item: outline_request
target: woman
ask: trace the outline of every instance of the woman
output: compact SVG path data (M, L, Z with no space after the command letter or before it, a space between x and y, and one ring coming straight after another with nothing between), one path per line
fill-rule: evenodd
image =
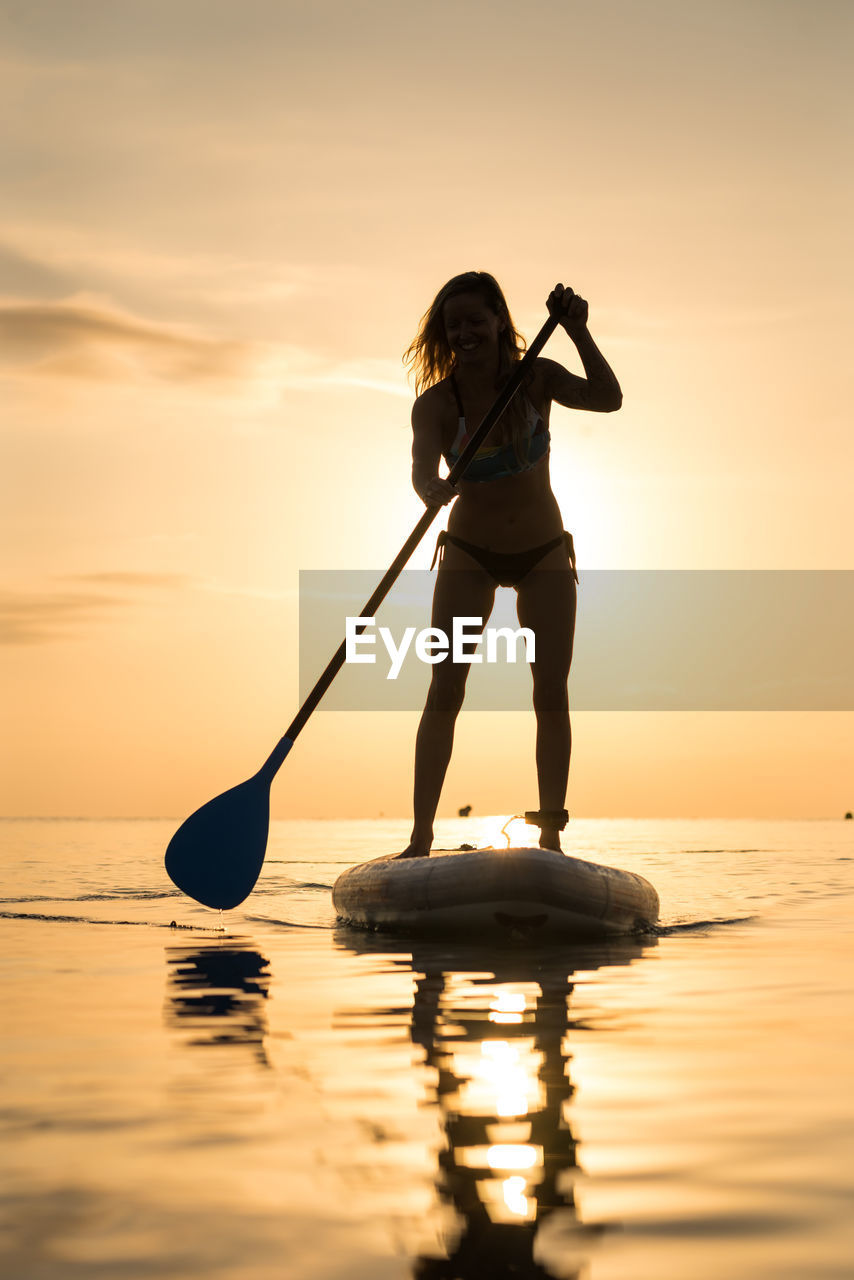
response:
M623 399L617 380L587 329L588 304L571 290L558 283L546 302L577 348L586 377L575 376L553 360L538 358L530 376L454 488L438 472L440 457L451 467L493 403L526 346L515 328L498 282L486 272L468 272L451 279L437 294L404 358L415 368L417 397L413 409L413 486L426 506L441 506L458 497L436 551L441 554L433 603L432 626L451 634L455 615L489 618L498 584L516 588L519 624L534 631L533 702L537 722L536 759L539 787L540 847L559 850L571 748L567 685L573 645L577 583L571 537L565 533L548 474L550 404L606 413L618 409ZM469 665L446 660L433 665L431 683L416 740L413 831L409 845L398 857L429 855L433 822L451 753L456 718L463 701Z

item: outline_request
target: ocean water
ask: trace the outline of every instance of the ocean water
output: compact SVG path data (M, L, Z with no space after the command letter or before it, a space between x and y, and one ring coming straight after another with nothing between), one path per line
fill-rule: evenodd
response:
M141 1280L150 1276L218 1280L499 1280L503 1277L615 1280L815 1280L852 1275L854 1162L852 872L854 821L576 821L568 830L567 851L643 874L657 886L663 907L659 935L574 948L499 952L476 944L410 944L336 926L329 888L345 867L403 845L407 822L274 822L263 878L244 907L222 916L182 898L164 875L162 855L177 822L54 820L4 821L0 959L3 972L1 1274L11 1280ZM501 819L442 822L436 844L487 843L497 837Z

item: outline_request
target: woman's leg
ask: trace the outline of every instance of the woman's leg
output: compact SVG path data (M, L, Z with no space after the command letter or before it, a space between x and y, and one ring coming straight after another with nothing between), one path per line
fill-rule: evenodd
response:
M463 702L470 664L454 664L449 657L433 666L431 682L416 739L414 793L414 823L410 843L400 857L422 856L429 853L433 837L433 823L452 750L456 719ZM452 544L446 544L435 587L431 625L442 629L450 638L455 616L480 617L485 627L494 603L495 585L490 576L466 553Z
M571 752L571 732L568 703L567 682L572 656L576 609L576 583L564 549L559 547L548 553L518 586L517 613L521 625L533 629L536 639L536 659L531 665L533 680L533 701L537 722L536 753L540 810L559 811L564 809ZM541 847L560 850L559 828L543 827L539 842Z

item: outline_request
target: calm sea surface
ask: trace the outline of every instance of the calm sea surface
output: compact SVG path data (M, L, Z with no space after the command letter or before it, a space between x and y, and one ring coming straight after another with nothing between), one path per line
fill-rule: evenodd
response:
M854 1251L854 1026L852 1022L854 821L577 821L568 829L568 851L646 875L660 891L663 929L659 937L560 950L504 951L376 938L336 926L329 888L343 868L403 845L407 822L274 822L263 879L244 907L222 917L181 897L164 876L162 854L177 823L153 821L4 821L0 951L3 972L1 1274L11 1280L142 1280L148 1276L213 1280L497 1280L508 1277L608 1280L816 1280L851 1276ZM436 845L490 842L501 824L474 819L441 823Z

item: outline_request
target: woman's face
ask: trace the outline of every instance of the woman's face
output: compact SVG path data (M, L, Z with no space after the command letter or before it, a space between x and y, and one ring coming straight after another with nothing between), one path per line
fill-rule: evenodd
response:
M482 360L485 355L493 356L498 346L498 336L504 327L504 323L488 304L480 293L473 291L455 295L443 305L443 319L446 337L457 362L467 363Z

